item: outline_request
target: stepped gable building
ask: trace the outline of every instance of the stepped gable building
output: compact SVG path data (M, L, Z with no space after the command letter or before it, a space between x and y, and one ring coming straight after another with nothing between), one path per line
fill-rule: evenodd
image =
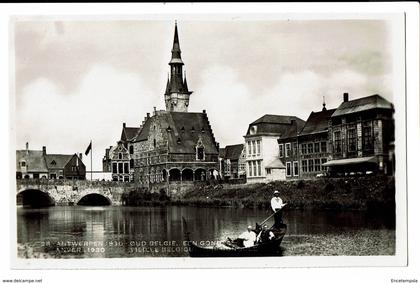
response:
M345 175L373 173L393 174L394 170L394 121L393 117L394 109L393 104L377 94L353 100L349 100L348 93L344 93L343 97L343 101L333 114L329 122L329 142L331 146L332 159L324 164L329 170L332 175Z
M299 160L300 166L298 171L299 173L299 177L304 179L309 178L313 178L318 176L322 176L326 174L327 168L323 164L332 159L331 152L331 147L328 138L329 121L331 116L335 111L337 109L331 109L327 110L324 102L322 111L316 112L311 112L311 113L306 122L298 137L299 143ZM294 163L294 167L299 165Z
M64 179L85 179L86 173L86 168L82 161L82 154L47 154L45 145L41 150L29 150L29 144L26 142L26 150L16 150L16 178L19 179Z
M205 110L199 113L188 113L189 100L192 92L188 90L186 78L183 72L183 62L181 58L181 52L179 42L177 25L175 23L175 32L171 59L169 63L170 67L170 74L164 95L166 110L154 110L151 116L148 112L141 128L133 142L134 150L134 181L148 187L156 185L164 185L173 182L183 182L202 181L217 178L219 166L218 161L219 147L216 141L207 115Z
M222 179L245 179L246 175L246 159L245 148L243 144L237 144L235 145L229 145L219 151L220 167L220 171Z
M278 139L296 136L296 135L306 122L295 116L273 115L265 115L249 125L246 135L244 136L246 149L246 161L247 183L263 182L267 182L275 180L282 180L286 179L286 167L280 159L279 156L279 150Z

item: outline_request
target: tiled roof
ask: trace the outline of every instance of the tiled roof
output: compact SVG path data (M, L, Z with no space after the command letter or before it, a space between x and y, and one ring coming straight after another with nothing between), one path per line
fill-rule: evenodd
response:
M34 150L16 150L16 169L19 173L20 171L20 166L19 162L24 160L26 162L27 166L27 171L30 172L38 172L43 173L43 172L47 173L48 171L44 157L42 151Z
M225 147L225 153L224 158L226 159L235 160L239 160L240 157L244 146L243 144L237 144L235 145L229 145Z
M153 120L157 123L167 136L169 151L172 153L195 153L198 140L200 137L204 146L206 154L218 154L218 150L216 144L206 113L176 112L168 112L164 111L147 119L136 139L136 141L142 141L147 140L152 122Z
M333 117L344 115L357 112L360 112L373 109L393 109L393 104L388 101L376 93L375 95L370 96L361 98L341 103L337 109L332 116Z
M136 137L140 129L139 127L127 127L123 128L123 130L124 138L122 134L122 140L127 141L129 141Z
M299 135L304 135L316 133L326 131L328 130L328 121L336 109L328 109L330 110L326 110L318 112L311 112L311 113Z
M256 126L256 132L252 134L253 135L276 135L281 137L279 138L284 138L292 136L296 136L296 134L300 132L304 125L305 121L295 116L273 115L264 115L264 116L255 121L249 125L247 132L247 136L251 134L251 127ZM294 124L291 123L294 121Z
M45 157L46 164L48 169L64 169L65 165L70 161L73 156L74 155L56 154L47 154Z

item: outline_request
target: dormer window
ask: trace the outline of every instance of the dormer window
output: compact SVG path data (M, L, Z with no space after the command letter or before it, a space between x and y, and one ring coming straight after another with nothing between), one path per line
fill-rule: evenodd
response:
M52 160L51 163L51 165L56 165L56 161L54 160Z
M25 161L21 161L21 166L24 167L26 166L26 162Z
M123 157L122 158L122 153L119 153L118 155L118 159L122 159Z
M250 130L250 134L253 135L257 133L257 126L255 125L253 126L251 126Z
M204 145L202 141L201 137L200 137L197 143L196 148L196 160L205 160L205 150Z

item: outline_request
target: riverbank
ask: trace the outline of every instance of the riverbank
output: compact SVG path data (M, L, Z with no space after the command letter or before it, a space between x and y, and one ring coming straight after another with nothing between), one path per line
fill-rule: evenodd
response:
M395 181L393 177L379 176L370 176L368 177L334 178L324 178L312 180L286 181L278 181L265 184L201 184L181 196L175 197L168 197L163 189L158 193L153 193L140 189L124 195L124 203L131 206L148 205L182 205L206 207L221 207L225 206L234 207L259 208L267 208L274 190L278 190L283 201L288 203L288 209L318 209L323 210L327 209L342 210L382 210L395 211Z

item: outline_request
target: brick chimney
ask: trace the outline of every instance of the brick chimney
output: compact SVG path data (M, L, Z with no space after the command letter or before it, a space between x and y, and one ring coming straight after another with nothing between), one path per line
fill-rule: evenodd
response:
M348 102L349 100L349 95L346 91L344 94L343 92L343 102Z
M29 144L30 143L26 142L26 152L28 155L29 151Z
M43 146L42 149L42 153L45 157L46 153L46 146Z
M126 128L126 124L127 123L123 122L123 128Z
M147 113L147 119L150 118L150 113Z
M82 153L79 153L78 155L80 160L82 160L82 156L83 157Z

